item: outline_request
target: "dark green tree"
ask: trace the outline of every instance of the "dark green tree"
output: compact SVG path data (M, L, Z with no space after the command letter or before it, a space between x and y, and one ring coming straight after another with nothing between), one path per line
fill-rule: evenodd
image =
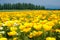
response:
M0 11L2 9L2 5L0 3Z
M45 9L45 7L44 6L36 5L29 3L30 4L24 3L19 3L13 4L7 3L9 4L6 3L2 5L0 3L0 10L2 9L11 10L12 9L17 10L15 9L20 10L27 10L25 9L32 10L36 10Z

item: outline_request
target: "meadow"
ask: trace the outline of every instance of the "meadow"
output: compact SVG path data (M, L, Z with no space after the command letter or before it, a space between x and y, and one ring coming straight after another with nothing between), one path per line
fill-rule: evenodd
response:
M60 10L15 10L17 11L13 10L5 10L7 11L3 10L0 10L0 40L60 40Z

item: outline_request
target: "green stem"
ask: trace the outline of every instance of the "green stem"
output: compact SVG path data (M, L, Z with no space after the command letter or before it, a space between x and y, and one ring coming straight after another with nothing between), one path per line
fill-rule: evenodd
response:
M46 35L44 29L43 32L43 40L45 40Z
M52 30L50 30L50 37L52 37Z

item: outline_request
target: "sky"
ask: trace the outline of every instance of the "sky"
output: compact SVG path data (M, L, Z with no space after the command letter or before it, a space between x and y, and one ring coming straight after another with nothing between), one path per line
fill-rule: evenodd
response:
M24 3L31 3L37 5L41 5L46 7L47 8L56 9L60 9L60 0L0 0L1 5L2 4L7 3L19 3L17 2Z

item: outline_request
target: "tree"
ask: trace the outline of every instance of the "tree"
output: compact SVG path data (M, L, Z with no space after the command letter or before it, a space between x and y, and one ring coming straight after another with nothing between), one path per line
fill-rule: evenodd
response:
M0 3L0 11L2 9L2 5Z
M23 10L27 9L34 10L35 9L36 10L45 9L45 7L44 6L36 5L29 3L30 4L24 3L19 3L13 4L7 3L9 4L6 3L2 5L0 3L0 10L3 9L9 9L7 10L14 9Z

